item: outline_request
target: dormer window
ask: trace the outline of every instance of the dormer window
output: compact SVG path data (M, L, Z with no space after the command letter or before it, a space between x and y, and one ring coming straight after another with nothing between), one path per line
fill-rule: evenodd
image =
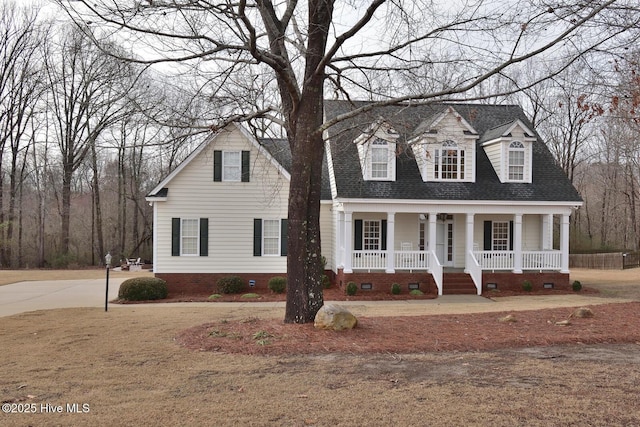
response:
M362 134L354 140L358 150L363 179L375 181L394 181L396 177L396 158L395 154L396 146L396 140L399 136L397 132L386 122L381 119L371 125L367 132Z
M465 176L465 150L458 147L457 143L449 140L442 143L441 148L435 148L434 171L434 179L439 180L462 180Z
M375 139L371 144L371 154L370 158L371 164L370 168L371 172L371 179L387 179L389 176L389 145L387 141L380 139Z
M525 148L522 142L518 141L514 141L509 144L508 153L508 177L510 181L524 181L525 154Z

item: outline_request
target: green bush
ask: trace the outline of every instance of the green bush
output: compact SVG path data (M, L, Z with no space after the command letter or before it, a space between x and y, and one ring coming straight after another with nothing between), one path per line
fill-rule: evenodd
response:
M237 276L226 276L219 279L216 284L219 292L223 294L237 294L242 292L246 286L246 284L243 279Z
M329 289L331 286L331 282L328 276L329 275L323 274L321 278L321 282L323 289Z
M582 287L581 282L577 280L576 280L572 283L572 287L573 291L577 292L581 291Z
M354 282L348 282L346 288L346 294L350 296L352 296L356 295L357 289L357 284Z
M397 283L393 283L391 286L391 293L394 295L399 295L401 292L401 288L399 284Z
M424 295L424 293L418 289L415 289L410 291L410 295L415 296L419 296Z
M168 294L167 286L165 281L161 279L152 277L139 277L125 280L120 286L118 296L119 299L131 301L138 301L162 299L166 298Z
M532 283L530 281L526 280L523 282L522 289L527 292L531 292L533 289Z
M273 292L279 294L283 293L286 290L287 282L286 278L281 276L276 276L271 278L268 282L268 288Z

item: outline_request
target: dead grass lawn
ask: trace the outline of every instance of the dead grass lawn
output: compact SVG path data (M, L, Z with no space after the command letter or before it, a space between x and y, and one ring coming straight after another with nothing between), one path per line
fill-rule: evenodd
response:
M331 426L518 425L537 426L560 425L639 425L640 365L638 303L613 304L613 309L628 306L630 311L613 314L597 306L594 319L582 319L565 328L545 322L570 313L538 312L530 320L525 313L515 313L520 321L510 326L498 326L497 315L457 315L443 321L441 316L403 317L401 328L385 328L393 318L378 319L360 345L378 342L375 352L354 350L359 341L351 339L351 350L301 351L309 343L296 341L290 354L254 355L188 349L175 340L187 330L208 323L223 325L241 324L247 319L261 319L265 322L250 320L258 333L272 319L283 319L283 309L233 306L182 307L160 304L123 306L106 313L99 309L66 309L35 312L1 318L0 350L0 400L10 405L35 404L38 413L43 405L89 404L88 414L53 413L15 414L0 413L0 426L50 425L171 426ZM490 342L493 328L513 328L512 340L495 346L476 348L453 347L415 350L382 348L380 343L399 341L387 339L408 331L413 340L428 340L432 331L452 329L451 337L475 337ZM635 295L637 271L626 284L603 280L594 286L614 287L618 297L625 295L624 289ZM519 346L512 341L542 331L551 339L552 347L536 341ZM470 325L485 323L482 338ZM595 338L589 344L581 343L586 332ZM614 328L617 336L628 336L624 343L611 337ZM325 334L327 347L335 340ZM250 344L257 347L263 347L251 337Z

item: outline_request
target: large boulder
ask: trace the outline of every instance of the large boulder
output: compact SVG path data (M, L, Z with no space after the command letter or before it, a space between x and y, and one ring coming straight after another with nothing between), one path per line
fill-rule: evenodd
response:
M357 318L344 307L331 304L327 304L322 306L315 316L314 327L320 329L327 329L336 331L355 328L357 324Z

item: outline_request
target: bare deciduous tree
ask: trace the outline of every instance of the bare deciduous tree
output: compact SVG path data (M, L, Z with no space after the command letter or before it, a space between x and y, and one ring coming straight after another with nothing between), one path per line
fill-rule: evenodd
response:
M278 3L267 0L228 2L182 0L135 2L81 0L74 2L59 2L78 23L100 22L100 26L90 26L96 44L115 38L137 47L127 59L147 63L178 62L197 70L213 94L225 87L233 76L249 67L266 66L279 95L277 104L219 118L219 124L234 120L269 117L285 128L292 155L291 177L288 216L288 288L285 322L311 322L322 303L319 213L322 160L324 148L323 131L337 122L382 105L422 103L437 100L461 99L472 89L495 78L502 78L514 65L553 57L556 64L548 70L553 76L581 55L599 49L615 50L619 44L637 39L638 5L630 0L605 0L577 3L568 0L501 3L479 0L470 0L440 5L430 1L395 2L372 0L365 3L339 3L332 0L289 1ZM369 99L375 102L338 117L332 122L323 122L323 101L328 87L339 97ZM406 81L427 83L407 86ZM252 82L246 82L244 89L253 88Z

